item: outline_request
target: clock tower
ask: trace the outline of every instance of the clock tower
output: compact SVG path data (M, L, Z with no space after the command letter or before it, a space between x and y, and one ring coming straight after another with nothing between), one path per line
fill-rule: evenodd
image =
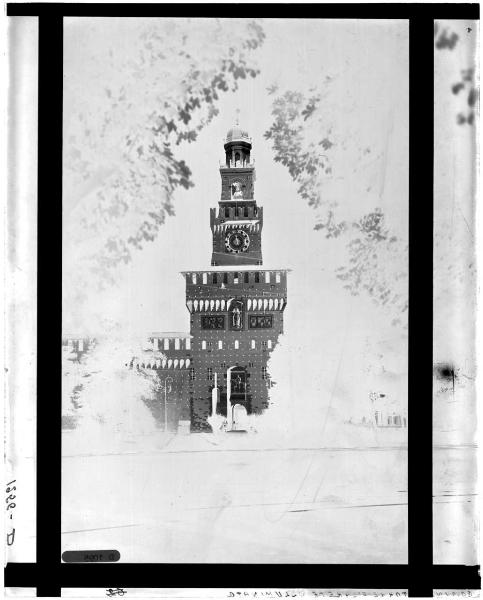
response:
M262 265L261 236L263 224L263 209L257 206L254 196L255 169L251 156L252 143L248 133L237 125L228 131L224 144L225 156L225 163L220 166L221 186L221 197L217 207L210 210L210 224L212 233L213 249L211 262L212 266Z
M161 390L150 408L164 423L165 430L176 430L180 423L189 423L190 432L213 431L209 418L219 414L225 418L226 431L244 431L244 422L250 415L263 413L270 405L270 389L274 385L268 369L270 357L283 333L284 314L287 304L287 269L263 267L261 245L263 214L254 197L255 170L251 154L252 144L247 132L237 125L229 130L224 143L225 159L220 169L221 181L221 197L216 208L209 209L213 246L210 269L182 271L186 287L186 305L190 320L190 333L154 332L150 339L153 344L151 354L140 362L131 361L131 367L157 369L161 383Z
M213 246L211 270L182 272L186 282L186 305L190 315L190 329L191 347L188 388L191 431L210 431L209 417L218 414L227 417L229 431L238 430L243 419L240 415L260 414L269 407L269 392L273 384L268 369L268 361L283 331L284 312L287 304L287 269L262 268L261 238L263 222L263 209L257 205L254 195L255 170L251 154L252 144L247 132L237 125L228 131L224 144L225 158L220 170L221 180L221 197L216 208L209 209Z

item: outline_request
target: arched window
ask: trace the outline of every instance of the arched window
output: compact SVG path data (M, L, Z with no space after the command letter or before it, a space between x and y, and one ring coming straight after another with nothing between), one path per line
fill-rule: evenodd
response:
M180 340L179 338L175 338L175 346L174 344L175 350L179 350L180 348Z
M206 341L203 340L201 346L202 350L206 350Z
M239 348L239 341L237 340L236 339L234 343L234 347L237 351Z
M259 283L260 281L260 276L259 272L256 272L255 275L255 283Z
M235 155L235 167L241 166L240 165L240 156L239 152L236 152Z
M276 275L276 283L280 283L281 275L280 277L280 272L277 272Z
M249 274L250 273L246 272L244 274L244 283L249 283Z
M228 283L228 275L229 274L225 273L223 275L223 283L226 284Z
M207 273L203 273L202 278L202 280L203 284L207 284Z
M195 284L197 283L197 278L195 273L193 273L192 276L192 283Z
M270 273L271 272L267 271L265 273L265 283L270 283Z
M272 342L273 341L269 340L267 342L268 349L271 350L272 348Z
M190 350L191 348L191 339L189 338L188 337L185 341L185 346L186 350Z
M169 350L169 339L164 339L164 350Z
M216 273L213 273L212 279L212 283L215 284L219 283L218 282L218 278Z
M220 339L218 342L218 348L219 350L223 349L223 343Z
M238 284L239 282L239 274L240 273L236 272L234 274L234 284Z
M248 218L248 206L245 206L244 209L244 217L247 218Z
M251 342L251 349L256 349L256 343L254 339L252 339Z

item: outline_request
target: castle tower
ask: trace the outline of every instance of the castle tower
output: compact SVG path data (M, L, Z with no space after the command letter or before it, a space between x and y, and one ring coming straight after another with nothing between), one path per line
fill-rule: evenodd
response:
M263 224L263 210L257 206L254 196L255 169L251 156L252 144L247 132L237 125L228 131L224 145L225 155L225 163L220 167L221 185L221 197L217 208L210 209L210 223L212 234L213 248L211 266L234 265L262 265L261 236Z
M263 412L269 406L269 390L272 384L267 366L269 358L283 332L283 315L287 302L287 269L262 269L261 239L263 220L263 209L257 206L254 194L255 169L251 156L252 144L247 132L237 126L228 131L224 146L226 162L220 167L221 183L221 197L217 208L210 209L210 221L213 243L212 270L183 272L186 284L186 305L190 315L191 352L188 387L191 431L210 431L208 420L213 411L227 417L229 428L237 429L240 415Z

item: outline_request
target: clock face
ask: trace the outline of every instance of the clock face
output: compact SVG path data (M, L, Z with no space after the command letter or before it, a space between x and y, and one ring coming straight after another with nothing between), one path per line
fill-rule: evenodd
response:
M226 235L225 240L225 246L228 252L235 253L246 252L250 244L250 239L248 235L245 231L241 230L237 230L231 232Z

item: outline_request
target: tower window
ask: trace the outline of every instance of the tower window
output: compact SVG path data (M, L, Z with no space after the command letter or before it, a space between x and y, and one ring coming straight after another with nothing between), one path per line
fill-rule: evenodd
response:
M180 339L178 338L175 339L175 344L174 346L175 350L179 350L180 348Z
M203 273L202 280L203 284L207 284L207 273Z
M186 350L191 350L191 339L189 338L188 337L185 341L185 346Z
M163 346L164 350L169 350L169 339L164 339L164 343Z
M207 348L206 340L205 342L203 339L201 346L202 350L206 350Z
M213 369L210 367L208 367L207 370L207 380L211 381L212 379L213 381Z
M260 276L259 272L256 272L255 275L255 283L259 283L260 281Z
M256 343L254 339L252 339L251 342L251 349L255 349L256 347Z
M236 339L234 343L234 347L237 351L239 348L239 341L237 340Z
M239 274L240 273L236 272L234 274L234 284L238 284L239 282Z
M248 284L249 282L249 274L250 273L246 272L244 274L244 283Z
M197 277L195 273L193 273L192 276L192 284L196 284L197 282Z
M265 283L270 283L270 272L268 271L266 272L265 273Z
M280 283L281 278L280 273L281 272L277 272L276 275L276 283Z
M267 343L268 349L271 350L272 348L272 340L268 340Z
M218 281L217 273L214 273L212 277L212 283L217 285Z
M223 349L223 343L220 339L218 342L218 348L219 350Z
M225 273L223 275L223 283L226 284L228 283L228 275L229 274Z

